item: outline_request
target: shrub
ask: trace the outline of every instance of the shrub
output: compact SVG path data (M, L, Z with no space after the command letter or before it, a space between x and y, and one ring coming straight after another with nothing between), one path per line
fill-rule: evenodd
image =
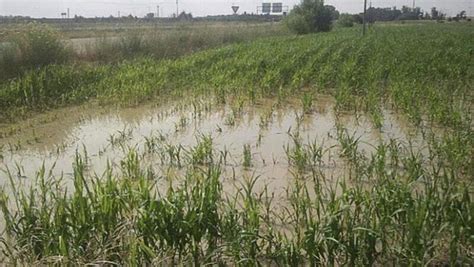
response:
M22 73L26 70L40 67L56 63L62 63L71 58L72 52L62 41L59 34L55 30L47 26L33 23L27 25L21 29L9 39L7 43L0 45L0 71L1 69L0 79L4 79L11 78Z
M354 19L352 15L348 14L342 14L337 21L337 25L341 27L353 27L354 25Z
M325 6L323 0L304 0L292 10L286 19L286 24L290 30L298 34L305 34L317 32L325 32L330 31L333 16L333 12L329 6Z
M131 32L126 35L122 37L121 38L119 45L121 53L123 54L125 58L130 58L136 55L146 54L149 48L145 42L144 40L144 36L142 34L135 32Z
M68 60L71 54L71 50L65 46L65 45L61 40L60 36L57 31L48 26L32 23L34 24L28 24L25 29L21 31L12 38L12 43L18 50L20 61L23 66L31 68L34 67L39 67L54 63L62 63Z
M5 44L0 44L0 80L1 80L14 76L16 72L17 74L19 71L19 66L18 62L19 62L18 54L14 46L10 44L4 43Z

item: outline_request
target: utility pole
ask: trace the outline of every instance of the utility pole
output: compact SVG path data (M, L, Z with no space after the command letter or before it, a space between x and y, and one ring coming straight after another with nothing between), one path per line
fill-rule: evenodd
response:
M366 20L367 6L367 0L364 0L364 6L363 21L363 36L365 36L366 32L366 26L367 20L366 22L367 18Z
M67 8L67 17L69 20L70 16L70 10L71 9Z
M179 9L178 0L176 0L176 19L179 15Z
M416 4L416 2L415 4L416 0L413 0L413 10L415 10Z
M158 19L160 15L159 9L159 5L157 5L157 12L156 15Z

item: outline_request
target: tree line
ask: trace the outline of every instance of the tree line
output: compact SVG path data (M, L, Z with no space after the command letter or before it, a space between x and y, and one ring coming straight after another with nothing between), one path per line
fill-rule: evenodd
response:
M324 0L302 0L300 4L293 9L285 20L286 24L290 30L298 34L305 34L309 33L330 31L333 25L344 27L351 27L355 24L363 24L363 13L357 14L340 14L334 6L325 5ZM446 14L434 7L429 12L425 12L419 7L412 8L404 6L400 9L394 8L383 8L369 7L366 12L365 18L368 23L374 23L377 21L394 21L417 20L430 20L443 21L447 19L449 21L456 21L465 20L470 21L471 19L467 17L466 11L462 11L454 17L447 18Z

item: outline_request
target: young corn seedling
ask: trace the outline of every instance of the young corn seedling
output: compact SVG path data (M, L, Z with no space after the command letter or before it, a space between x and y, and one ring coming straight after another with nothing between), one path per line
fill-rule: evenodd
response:
M250 168L252 165L252 155L251 148L249 144L247 144L243 146L243 166L246 168Z
M301 101L303 109L303 113L308 114L312 112L313 104L313 95L310 93L304 93L301 98Z

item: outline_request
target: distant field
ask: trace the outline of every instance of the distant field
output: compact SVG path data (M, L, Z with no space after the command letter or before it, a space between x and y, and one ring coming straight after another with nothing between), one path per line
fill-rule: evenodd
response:
M192 23L170 24L151 26L123 27L125 28L107 26L102 29L100 27L83 28L68 30L64 30L64 36L70 39L75 48L82 48L76 44L84 40L95 41L87 43L94 45L94 42L100 41L104 38L119 40L122 38L127 38L131 33L141 35L146 39L155 36L160 36L161 39L167 39L179 36L184 39L188 36L193 36L200 35L204 38L211 38L211 34L225 36L230 39L235 35L235 39L250 40L260 37L276 36L288 34L287 30L282 27L281 23L242 23L230 22L206 23L202 23Z
M89 25L73 24L69 27L61 26L54 24L14 24L4 30L4 42L0 44L0 82L4 80L18 76L28 69L53 63L91 62L106 63L112 63L140 57L147 57L157 59L170 59L193 53L198 51L230 44L246 42L272 36L282 36L290 34L281 23L249 23L227 22L195 22L191 23L182 22L171 24L135 24L131 23L115 24L99 24Z
M439 23L407 24L374 24L363 38L359 28L338 28L328 33L295 36L276 28L266 35L254 28L243 28L230 38L224 32L230 28L183 28L186 34L164 39L173 49L147 45L148 39L131 35L118 42L124 45L103 51L118 58L81 58L26 70L0 84L0 201L1 214L0 263L30 265L62 264L173 265L377 266L474 265L474 113L474 31L471 23ZM202 30L211 41L189 37Z
M55 29L59 30L65 38L69 39L80 38L87 38L109 36L117 36L125 33L128 31L137 31L141 32L154 31L164 31L185 30L206 28L210 29L215 28L226 28L259 27L271 27L272 25L279 24L279 22L238 22L232 21L228 22L222 21L212 22L214 21L180 22L174 22L158 21L145 23L133 22L119 22L115 23L109 22L85 22L45 23ZM0 30L0 42L5 41L16 31L21 30L26 23L4 23Z

